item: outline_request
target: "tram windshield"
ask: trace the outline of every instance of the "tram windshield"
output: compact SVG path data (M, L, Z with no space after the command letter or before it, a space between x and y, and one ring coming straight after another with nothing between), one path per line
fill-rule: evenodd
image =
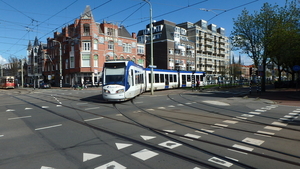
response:
M103 85L114 84L124 85L125 84L124 79L125 81L125 64L123 63L113 63L115 64L109 63L105 63L104 73L103 84Z

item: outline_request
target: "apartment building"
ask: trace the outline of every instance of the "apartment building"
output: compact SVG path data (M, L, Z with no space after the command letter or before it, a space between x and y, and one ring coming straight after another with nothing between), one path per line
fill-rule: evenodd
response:
M161 20L153 23L153 48L154 63L158 68L165 69L200 71L205 71L208 78L212 80L217 77L229 75L229 56L230 52L228 39L225 35L225 29L221 27L217 28L215 24L208 25L206 20L201 20L195 23L187 22L178 24L165 20ZM138 32L137 37L139 43L145 43L147 48L146 49L147 56L151 56L150 55L150 30L148 24L145 29ZM147 57L147 67L150 63L150 58Z
M43 69L43 73L45 77L52 77L47 79L54 85L59 86L60 80L62 80L63 86L68 86L76 84L82 84L86 83L97 84L100 80L103 68L104 61L117 60L131 60L145 67L145 45L143 44L137 43L136 34L134 33L130 34L124 26L120 26L115 23L103 21L102 23L95 22L90 6L86 6L84 13L79 17L81 18L75 20L74 23L62 28L62 32L55 32L53 38L47 38L47 57L45 57Z

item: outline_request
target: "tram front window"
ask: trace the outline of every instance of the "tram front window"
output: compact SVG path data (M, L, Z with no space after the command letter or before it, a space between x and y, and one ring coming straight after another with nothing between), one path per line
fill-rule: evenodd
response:
M104 73L103 85L114 84L124 85L125 81L124 83L125 78L124 73L125 75L125 68L105 68Z

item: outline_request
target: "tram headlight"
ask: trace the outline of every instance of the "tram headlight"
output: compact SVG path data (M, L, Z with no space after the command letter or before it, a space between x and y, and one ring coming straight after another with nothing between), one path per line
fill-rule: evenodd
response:
M104 89L104 93L110 93L110 91L106 89Z
M120 89L115 92L117 93L124 93L124 89Z

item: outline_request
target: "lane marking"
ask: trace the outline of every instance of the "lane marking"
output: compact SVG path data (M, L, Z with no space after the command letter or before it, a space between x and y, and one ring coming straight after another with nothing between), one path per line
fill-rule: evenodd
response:
M276 121L270 124L281 126L286 126L288 125L283 123L277 122Z
M14 109L7 109L6 112L10 112L15 111Z
M150 140L156 138L156 136L148 136L140 135L145 141Z
M159 107L156 109L167 109L164 107Z
M226 156L225 157L234 161L240 161L238 160L237 159Z
M126 148L130 146L132 146L132 144L119 143L115 143L116 146L118 150Z
M264 127L264 129L272 130L279 131L283 128L270 126L265 126L267 127Z
M228 125L216 123L215 125L214 123L214 126L223 127L228 127Z
M25 108L25 110L30 110L34 108L32 108Z
M233 147L244 150L249 151L253 151L254 148L249 147L235 144L231 147Z
M116 114L116 116L124 116L121 114Z
M131 155L144 161L149 159L153 157L158 155L158 153L151 151L147 149L144 149L142 150L132 154Z
M248 138L246 138L243 140L242 141L250 144L257 145L259 146L265 142L264 140L255 139L247 137Z
M265 134L270 135L275 135L275 133L268 132L264 131L257 131L257 133Z
M5 135L0 135L0 137L3 137Z
M83 162L94 159L98 157L103 156L99 154L83 153L83 154Z
M167 141L159 144L158 145L171 149L175 148L182 145L182 144L171 141Z
M49 106L42 106L43 109L49 108Z
M215 131L206 129L201 129L201 130L206 132L213 133Z
M215 105L224 106L230 106L230 104L224 102L218 101L213 101L207 100L209 101L204 101L202 102Z
M249 117L254 117L254 115L248 114L243 114L240 116Z
M289 113L289 115L296 116L299 114L297 113Z
M231 163L216 157L213 157L208 160L208 161L221 165L226 167L230 167L234 164Z
M262 113L258 112L249 112L249 114L253 114L258 115Z
M22 117L8 118L8 120L13 120L26 118L30 118L32 116L22 116Z
M46 166L42 166L41 169L54 169L56 168Z
M84 109L86 110L89 110L98 109L101 107L93 107L89 108Z
M153 109L145 109L148 111L156 111Z
M267 110L256 109L255 111L261 112L265 112Z
M226 120L222 121L225 123L234 124L238 123L238 121Z
M188 133L184 135L184 136L192 138L199 139L201 136L193 134Z
M103 117L99 117L97 118L87 119L83 121L92 121L96 120L103 119Z
M56 107L62 107L62 105L56 105Z
M260 134L256 133L253 134L255 135L265 137L273 137L269 135Z
M112 161L110 162L105 164L101 166L94 168L97 169L124 169L128 168L114 161Z
M49 126L35 129L36 131L46 129L57 127L62 126L62 124L58 124L58 125Z
M174 107L176 106L170 105L167 107Z

